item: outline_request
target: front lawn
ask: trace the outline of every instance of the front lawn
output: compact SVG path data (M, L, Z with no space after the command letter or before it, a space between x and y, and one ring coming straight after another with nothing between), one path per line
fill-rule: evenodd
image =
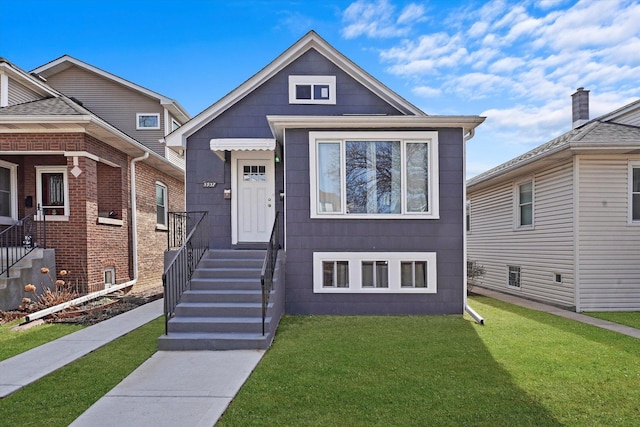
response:
M470 305L486 319L486 326L477 325L465 316L344 317L324 316L288 316L283 319L274 343L219 422L220 426L256 425L301 426L413 426L461 426L556 426L565 425L640 426L640 340L554 316L483 297L473 297Z
M640 314L639 310L634 312L583 312L582 314L601 319L628 326L635 328L640 329Z
M67 426L153 354L157 349L157 339L163 332L165 318L161 317L129 333L62 368L0 400L0 426L35 426ZM42 363L47 363L45 358Z
M23 320L17 320L9 323L0 325L0 361L4 360L31 349L81 329L84 327L78 325L60 324L46 324L37 326L21 331L15 331L11 329L18 325Z

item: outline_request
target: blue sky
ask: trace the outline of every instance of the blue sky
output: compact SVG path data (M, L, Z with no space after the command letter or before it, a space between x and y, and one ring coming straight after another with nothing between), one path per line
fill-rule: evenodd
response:
M28 71L65 53L179 101L194 116L256 73L311 29L379 80L429 114L482 115L487 117L467 146L468 178L510 159L571 129L571 95L579 86L590 90L591 119L640 98L640 0L491 0L487 1L423 0L288 1L284 0L107 0L0 0L0 15L5 17L0 28L0 55Z

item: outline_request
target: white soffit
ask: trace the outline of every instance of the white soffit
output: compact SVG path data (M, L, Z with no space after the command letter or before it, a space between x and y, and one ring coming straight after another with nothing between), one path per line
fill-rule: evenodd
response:
M272 138L219 138L210 140L210 149L224 161L224 151L273 151L276 147L276 140Z

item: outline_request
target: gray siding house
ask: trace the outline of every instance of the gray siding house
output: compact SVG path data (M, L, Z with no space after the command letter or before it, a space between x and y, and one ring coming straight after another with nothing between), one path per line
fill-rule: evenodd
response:
M562 135L514 159L475 177L467 182L469 225L467 233L468 260L485 266L485 276L481 278L481 286L582 311L640 310L640 100L593 120L589 120L588 92L580 88L573 96L573 129Z
M465 143L485 118L474 116L429 116L382 84L311 31L250 79L165 138L168 147L186 152L186 202L188 211L208 211L211 249L237 250L266 247L278 211L282 227L281 254L287 256L284 265L284 309L291 314L461 314L465 306L464 205Z

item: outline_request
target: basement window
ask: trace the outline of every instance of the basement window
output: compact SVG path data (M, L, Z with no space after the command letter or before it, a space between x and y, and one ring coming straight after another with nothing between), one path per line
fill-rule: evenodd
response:
M104 282L105 288L107 288L115 285L115 267L109 267L104 270Z
M513 288L517 288L520 289L521 285L521 268L518 266L508 266L508 286Z

